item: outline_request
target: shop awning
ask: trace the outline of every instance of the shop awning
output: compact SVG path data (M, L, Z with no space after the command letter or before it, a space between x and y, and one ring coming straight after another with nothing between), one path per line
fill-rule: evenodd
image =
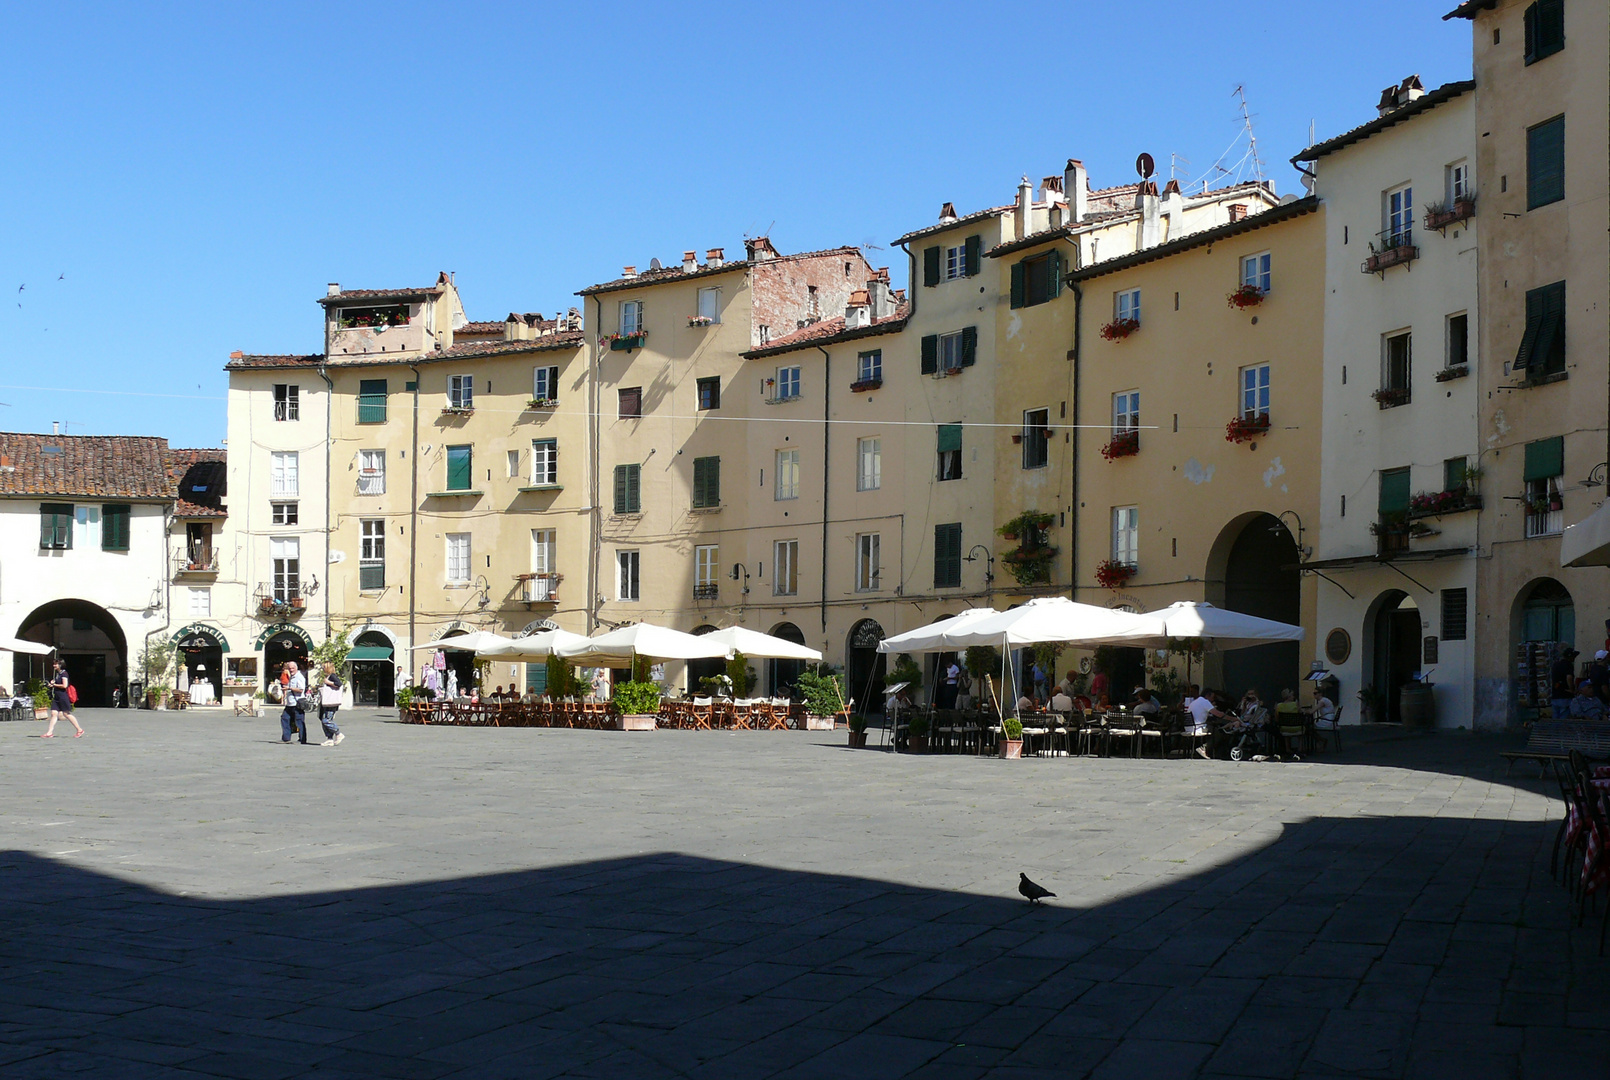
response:
M351 649L347 656L347 661L390 661L393 657L393 649L389 646L358 646Z

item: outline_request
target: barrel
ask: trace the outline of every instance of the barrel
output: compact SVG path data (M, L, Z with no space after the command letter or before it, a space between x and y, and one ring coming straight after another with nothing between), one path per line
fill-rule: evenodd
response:
M1435 710L1432 685L1418 682L1409 682L1400 687L1400 719L1405 726L1428 727L1434 726Z

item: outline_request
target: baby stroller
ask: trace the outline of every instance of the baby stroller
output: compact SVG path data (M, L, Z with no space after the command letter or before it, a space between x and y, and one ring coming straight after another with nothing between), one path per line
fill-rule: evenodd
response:
M1230 747L1230 760L1240 761L1262 756L1275 756L1270 745L1269 712L1260 706L1249 711L1247 715L1225 725L1223 730L1233 735L1239 734L1239 739Z

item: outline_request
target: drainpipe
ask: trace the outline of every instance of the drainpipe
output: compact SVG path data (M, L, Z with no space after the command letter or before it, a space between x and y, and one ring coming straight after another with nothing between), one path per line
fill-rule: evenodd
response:
M908 255L908 287L907 291L909 307L908 312L908 319L915 316L917 309L917 302L918 284L916 280L916 267L915 256L906 243L900 243L898 246Z
M331 526L331 462L333 399L333 382L327 373L326 362L322 360L317 372L326 384L326 429L324 479L324 563L326 578L324 585L325 594L324 609L324 632L327 643L331 638L331 627L329 565Z
M410 365L410 369L415 375L412 403L412 427L409 547L408 598L408 642L410 651L417 643L416 628L417 608L416 604L418 511L419 405L421 374L417 365ZM406 658L409 663L411 676L412 654L411 650Z
M824 375L823 458L822 481L823 495L822 518L821 583L821 607L820 611L821 627L824 636L827 629L827 592L829 525L829 453L830 425L829 414L831 378L831 359L827 349L817 346L824 358Z
M1082 289L1078 283L1069 281L1075 298L1073 345L1071 352L1072 414L1073 425L1070 461L1071 493L1070 512L1072 516L1072 526L1069 533L1070 599L1077 599L1077 562L1078 530L1081 518L1079 496L1079 448L1082 431L1080 424L1080 370L1082 327Z
M600 469L601 465L598 370L600 362L595 338L590 338L586 343L589 359L588 372L589 446L592 463L589 493L590 507L589 518L587 632L590 636L597 628L597 601L599 593L601 538ZM601 331L602 319L601 298L596 294L592 297L595 307L594 333Z

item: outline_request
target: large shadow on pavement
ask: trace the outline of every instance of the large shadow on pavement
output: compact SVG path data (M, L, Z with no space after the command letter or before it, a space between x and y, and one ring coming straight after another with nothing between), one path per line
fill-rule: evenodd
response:
M1610 966L1569 923L1564 890L1546 878L1552 824L1391 817L1307 821L1254 855L1096 907L1031 906L1010 894L978 896L667 854L453 880L235 902L175 896L21 852L0 853L0 1068L9 1080L79 1071L98 1076L665 1077L1079 1077L1304 1076L1605 1078L1610 1057Z

